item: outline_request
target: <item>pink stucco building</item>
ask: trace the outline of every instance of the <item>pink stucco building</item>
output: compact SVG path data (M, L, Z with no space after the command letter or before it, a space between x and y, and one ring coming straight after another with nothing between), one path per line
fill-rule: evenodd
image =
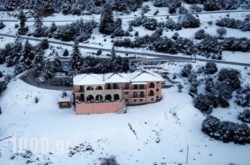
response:
M76 75L73 79L73 100L76 114L106 113L107 112L116 112L124 110L126 107L126 105L134 105L150 103L156 102L161 100L162 96L161 92L162 88L162 84L164 80L160 75L147 71L139 71L135 72L126 74L122 73L102 74L84 74Z

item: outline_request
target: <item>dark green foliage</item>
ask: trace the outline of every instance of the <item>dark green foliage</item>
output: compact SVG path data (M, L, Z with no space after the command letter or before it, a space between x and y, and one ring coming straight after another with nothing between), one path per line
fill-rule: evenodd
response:
M80 51L78 47L78 41L75 41L74 48L73 46L73 51L71 57L71 66L73 71L79 71L80 69L83 64L83 59Z
M42 18L38 13L35 13L34 16L34 22L35 20L34 25L35 29L33 33L34 36L37 37L44 37L46 36L45 31L45 29L43 25Z
M182 27L187 28L196 28L200 26L200 23L199 18L195 18L192 14L186 13L185 15L181 17L181 21Z
M211 62L207 62L204 68L204 72L207 74L215 74L218 70L217 65L215 63Z
M184 64L183 70L182 68L181 75L184 77L188 77L191 73L192 69L192 65L190 64L186 64L185 66Z
M63 56L68 56L69 54L68 50L66 48L63 53Z
M236 100L235 101L239 106L246 107L250 107L250 86L248 86L250 85L246 86L240 89L236 92L236 97L235 95Z
M224 68L220 70L218 75L218 79L219 81L223 81L228 84L231 88L235 90L240 88L241 86L240 75L239 71L232 69L226 69Z
M35 103L38 103L39 101L38 97L35 97Z
M224 50L233 51L240 51L245 52L250 51L250 40L246 38L238 38L231 37L227 38L224 38L221 44L222 45Z
M222 39L224 35L226 35L227 32L225 28L219 28L216 30L218 34L220 39Z
M86 40L90 38L93 30L97 25L98 24L94 21L87 21L85 22L81 19L73 23L60 26L57 27L57 29L52 35L55 39L59 39L63 41L73 41L76 39L80 42L86 41Z
M6 58L7 67L11 67L17 64L21 56L22 47L22 43L18 40L20 39L15 39L17 40L13 43L8 45L6 45L6 49L5 50L7 55Z
M176 43L172 41L172 40L167 37L162 37L160 38L154 42L153 41L153 46L156 51L168 53L172 54L176 54L177 53L176 44Z
M209 34L205 33L205 30L203 29L198 30L195 34L195 39L202 40L200 39L204 39L209 36L207 35Z
M249 127L245 124L239 124L227 121L221 121L217 118L212 116L208 116L202 123L202 131L209 136L218 140L220 140L226 143L228 142L232 142L240 144L249 144L250 142L250 131Z
M42 50L41 50L37 52L34 59L34 64L35 70L38 75L42 73L41 72L43 69L45 64L43 56L44 55L44 51Z
M244 111L238 114L238 119L244 122L249 123L250 123L250 110L249 109L245 109Z
M5 26L6 25L2 22L4 21L0 21L0 29L3 29Z
M99 28L99 32L104 34L108 34L108 35L112 33L114 31L114 27L115 21L114 23L113 17L112 8L109 2L106 2L105 6L104 4L103 10L101 16L100 24Z
M194 98L194 104L195 108L199 109L200 111L204 113L209 114L212 112L213 106L213 102L209 96L201 94L198 95L198 96Z
M153 19L147 19L145 23L143 25L146 29L151 30L155 30L157 26L157 20L152 18Z
M200 53L200 54L208 57L213 54L220 55L222 51L222 48L220 44L219 43L217 38L208 36L199 43L196 46L196 47Z
M101 161L100 165L119 165L119 164L114 156L111 156L107 158L102 158Z
M44 50L49 48L49 44L48 39L44 39L38 44L40 45L38 45L40 49Z
M245 19L246 20L240 20L232 18L224 17L226 18L223 18L219 20L216 21L216 25L222 27L232 28L237 29L244 31L250 31L250 20L247 16Z

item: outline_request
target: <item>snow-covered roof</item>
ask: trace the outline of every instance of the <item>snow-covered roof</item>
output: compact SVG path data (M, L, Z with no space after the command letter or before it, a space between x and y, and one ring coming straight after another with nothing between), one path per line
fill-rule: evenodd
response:
M73 79L73 84L76 85L101 85L106 83L103 81L104 77L103 79L104 75L102 74L82 74L75 76Z
M144 71L138 71L131 73L118 73L100 74L84 74L78 75L73 78L73 84L76 85L102 85L106 83L127 83L132 82L130 83L143 82L149 82L154 81L161 82L165 80L159 75L155 73L143 70Z
M132 79L131 77L131 82L142 82L157 81L164 81L164 79L158 74L148 71L142 70L144 71L138 71L134 73Z
M62 97L61 95L58 99L58 102L71 102L71 97L67 95L67 96Z
M106 83L114 83L119 82L117 83L121 82L125 82L123 83L127 82L130 82L130 80L127 75L128 74L114 73L112 74L110 74L106 75L105 80Z

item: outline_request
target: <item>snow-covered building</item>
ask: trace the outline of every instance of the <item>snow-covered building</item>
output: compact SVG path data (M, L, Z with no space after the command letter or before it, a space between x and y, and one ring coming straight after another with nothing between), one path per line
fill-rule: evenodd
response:
M161 76L155 73L147 71L138 71L131 73L120 73L98 74L86 74L76 75L73 79L73 101L75 109L76 114L106 113L107 112L116 112L124 110L126 107L126 105L134 105L150 103L156 102L161 100L162 96L161 91L164 80Z

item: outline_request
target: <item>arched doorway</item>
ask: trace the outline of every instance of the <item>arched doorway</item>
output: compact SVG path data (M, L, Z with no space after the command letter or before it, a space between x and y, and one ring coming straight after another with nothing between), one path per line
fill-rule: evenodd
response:
M93 95L88 95L86 99L87 99L87 102L94 101L94 99Z
M100 95L97 95L95 100L98 101L102 101L103 99L102 95L98 94Z
M109 94L108 93L105 97L105 100L110 101L112 101L112 96Z
M114 97L114 101L120 100L120 96L117 94L115 94Z

